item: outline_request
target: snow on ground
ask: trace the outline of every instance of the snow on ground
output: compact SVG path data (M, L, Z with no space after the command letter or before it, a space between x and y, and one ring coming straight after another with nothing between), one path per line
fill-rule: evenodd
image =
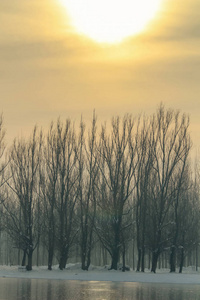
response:
M52 271L47 270L47 267L33 267L33 271L28 271L22 270L17 266L0 266L0 277L13 278L45 279L64 280L70 280L93 281L102 281L125 282L155 283L195 284L200 284L200 273L195 271L195 269L191 267L184 270L182 274L176 273L169 273L169 270L166 269L162 270L157 270L156 274L152 273L148 270L144 273L132 271L123 272L121 271L110 270L106 267L97 267L91 266L89 271L85 271L81 270L81 264L68 264L65 270L62 271L56 266L53 267Z

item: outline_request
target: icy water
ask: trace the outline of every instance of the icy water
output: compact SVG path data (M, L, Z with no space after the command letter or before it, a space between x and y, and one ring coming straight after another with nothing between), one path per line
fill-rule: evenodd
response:
M118 299L123 300L184 300L200 300L200 285L188 285L166 284L151 284L131 283L99 282L73 281L55 280L33 279L26 279L0 278L0 300L114 300Z

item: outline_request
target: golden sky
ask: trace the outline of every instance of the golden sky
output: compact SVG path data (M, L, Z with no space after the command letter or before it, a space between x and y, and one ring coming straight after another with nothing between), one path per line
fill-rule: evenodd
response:
M142 112L153 113L162 101L165 105L189 114L191 119L191 133L194 146L200 146L200 0L164 0L160 11L144 30L137 35L131 36L120 43L108 45L100 44L76 33L69 24L67 13L59 0L0 0L0 109L3 113L7 132L7 141L19 135L28 133L37 122L39 126L48 127L51 121L57 119L60 115L63 119L68 117L79 122L81 114L85 120L91 119L94 108L100 120L110 119L113 115L128 113L136 115Z

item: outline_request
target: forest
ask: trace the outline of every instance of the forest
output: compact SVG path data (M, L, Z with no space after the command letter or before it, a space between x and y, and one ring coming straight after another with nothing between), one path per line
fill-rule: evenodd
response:
M50 271L55 263L62 271L70 260L80 261L83 270L88 270L90 265L96 263L110 265L110 269L116 269L121 265L122 271L128 270L128 265L143 273L147 267L155 273L158 266L169 267L170 272L182 271L186 260L194 263L198 266L200 223L199 175L198 160L193 160L191 154L192 144L190 136L189 121L187 114L171 109L166 109L162 103L154 114L135 117L129 115L113 117L109 123L99 124L94 112L90 127L86 126L82 118L77 128L71 119L53 121L46 132L35 126L29 138L16 138L8 148L5 143L6 132L2 114L0 121L0 249L12 254L12 258L2 263L19 264L32 271L33 263L46 265Z

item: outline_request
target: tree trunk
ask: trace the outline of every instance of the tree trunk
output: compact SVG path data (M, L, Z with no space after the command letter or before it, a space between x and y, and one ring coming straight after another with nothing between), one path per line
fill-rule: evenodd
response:
M198 244L196 244L196 271L198 271Z
M125 246L124 246L122 255L123 257L123 265L122 270L124 273L126 268L125 263Z
M86 258L87 254L87 242L86 231L85 233L83 229L82 228L82 233L81 248L81 259L82 267L81 265L82 270L87 270Z
M38 268L39 264L39 244L38 242L37 251L37 261L36 259L37 262L36 263Z
M114 249L112 257L111 269L110 267L111 271L112 269L117 270L119 258L119 249L117 248L118 249Z
M61 270L65 269L68 257L68 249L62 251L59 263L59 269Z
M87 252L82 250L81 260L82 262L82 267L81 265L82 270L87 270L86 261L86 253L84 252Z
M27 271L31 271L32 269L32 260L33 250L32 249L28 251L28 263L26 267Z
M133 239L133 243L132 248L133 246L132 255L132 265L134 271L135 268L135 250L134 252L135 248L134 245L134 241Z
M87 260L87 267L86 265L87 270L88 270L91 263L91 248L88 249Z
M61 257L59 263L59 269L62 270L65 268L64 257Z
M157 264L160 252L159 254L159 251L154 251L152 254L152 265L151 272L156 273Z
M54 253L54 249L51 247L50 249L49 247L48 256L48 270L52 270L52 266Z
M143 246L142 251L141 264L141 271L144 272L145 270L145 249Z
M176 258L176 250L175 246L173 246L171 247L170 260L170 271L171 273L176 271L176 262L175 264Z
M180 262L179 273L182 273L183 266L184 260L184 248L181 248Z
M137 268L137 272L141 271L140 270L141 258L141 248L138 248L138 257Z
M91 258L92 244L93 234L94 222L94 218L95 214L93 217L93 220L91 224L90 235L89 243L87 253L87 269L88 271L91 262Z
M54 211L54 207L55 206L51 205L51 212L49 221L48 238L48 270L52 270L53 258L54 258L55 240L55 228ZM55 196L53 192L53 199L55 199ZM55 187L54 188L55 190Z

